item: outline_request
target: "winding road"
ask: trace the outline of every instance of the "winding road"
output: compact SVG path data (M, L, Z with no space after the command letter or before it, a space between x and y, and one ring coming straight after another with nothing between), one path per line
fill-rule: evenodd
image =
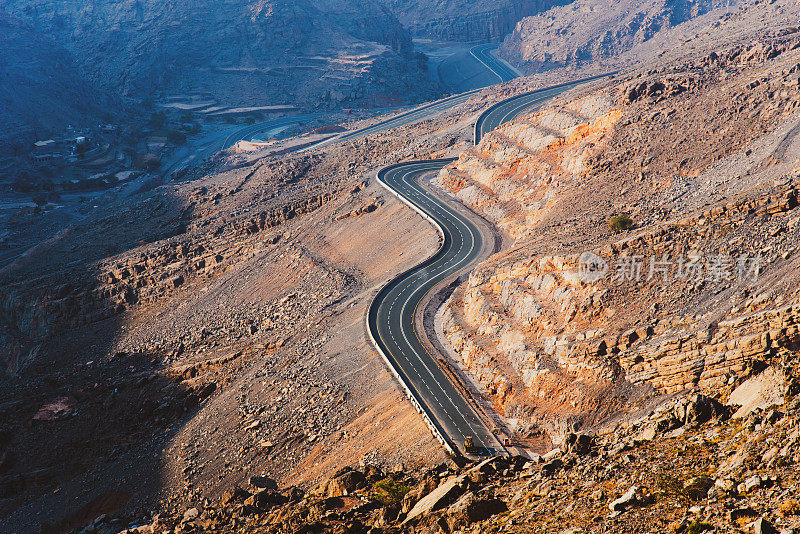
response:
M431 116L465 102L472 96L484 88L480 88L458 94L427 104L423 105L371 126L345 133L319 142L304 148L300 151L305 151L322 147L334 143L358 138L390 129L414 123L425 119ZM484 44L475 46L470 49L470 55L480 62L483 66L497 77L500 83L512 80L521 75L509 65L492 55L491 51L497 49L498 44Z
M531 112L541 106L549 100L568 90L588 82L610 76L615 73L609 73L572 82L540 89L518 95L497 103L480 116L475 125L474 132L474 144L478 144L485 134L496 129L503 124L527 112Z
M484 455L503 453L503 447L477 413L473 405L443 370L438 356L431 353L422 339L415 318L426 296L446 282L469 271L485 249L482 233L470 220L425 190L419 183L420 176L437 172L454 159L403 162L378 171L378 182L433 224L441 235L441 248L434 257L392 280L375 297L368 312L367 325L370 338L407 395L437 438L448 451ZM476 143L487 132L507 122L571 88L595 78L530 92L501 102L482 113L475 127ZM472 437L475 449L467 451L464 444L467 437Z
M249 140L260 134L268 134L296 124L301 124L316 118L321 114L312 114L292 115L269 120L242 127L234 127L207 135L180 148L165 163L160 174L167 180L172 175L184 169L200 163L218 152L229 148L241 140Z
M437 172L445 165L454 160L432 160L404 163L382 169L378 175L379 182L433 223L441 234L441 247L436 255L390 283L379 293L369 311L369 328L373 341L410 397L421 405L417 407L428 423L447 441L463 444L466 437L473 437L476 446L487 454L497 450L500 444L482 422L470 403L444 372L437 361L437 357L429 352L413 325L421 302L441 282L468 268L480 256L484 246L483 236L477 227L469 220L451 209L443 202L425 191L416 181L423 174Z
M470 54L488 69L496 75L500 83L510 81L521 76L521 74L508 64L491 54L491 52L500 46L496 43L476 45L470 49Z
M467 101L470 97L482 89L477 89L423 105L368 127L347 132L311 145L300 150L300 152L321 148L330 144L363 137L372 134L417 122Z

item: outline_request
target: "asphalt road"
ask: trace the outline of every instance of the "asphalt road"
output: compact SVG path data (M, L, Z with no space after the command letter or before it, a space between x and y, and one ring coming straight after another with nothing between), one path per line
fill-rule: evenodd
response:
M499 47L499 44L493 43L474 46L470 50L470 54L487 68L493 72L498 79L499 83L510 81L520 76L518 72L504 62L497 59L491 52Z
M303 149L308 150L325 146L332 143L354 139L423 120L441 111L449 109L466 101L481 89L475 89L424 105L372 126L346 133L320 142ZM470 49L470 55L480 62L483 66L494 74L500 82L511 81L520 75L503 62L495 58L490 52L498 47L498 44L484 44L475 46Z
M470 403L456 387L440 367L436 356L429 353L421 341L414 323L420 302L436 285L468 267L478 258L483 249L483 239L479 230L472 222L450 209L441 201L425 192L416 180L423 174L437 172L451 160L432 160L400 164L382 169L377 178L395 194L437 223L444 237L441 249L436 256L392 281L379 294L371 305L368 318L371 335L383 355L438 430L456 448L463 449L465 438L470 436L482 454L492 454L500 448L500 444L481 421Z
M485 134L496 129L503 124L510 121L524 113L532 111L540 107L548 100L566 91L584 83L609 76L610 74L597 76L559 85L541 89L526 93L507 99L494 105L481 115L476 123L474 131L474 141L477 145Z
M249 140L263 133L285 126L302 123L317 117L320 114L307 114L282 117L242 127L235 127L211 134L190 142L176 151L164 165L161 172L164 177L168 179L170 175L185 168L199 164L216 153L231 147L240 140Z
M427 421L453 449L464 451L464 439L470 435L482 454L495 454L504 448L480 419L472 405L439 366L438 357L430 353L422 342L415 321L420 301L441 282L466 272L481 255L484 245L481 233L472 222L424 190L416 180L428 172L437 172L451 160L410 161L379 170L378 179L381 184L437 226L443 237L442 247L436 256L394 279L377 295L368 312L368 327L371 338L406 391L419 406ZM487 132L575 86L592 79L588 79L523 94L498 103L481 116L475 128L476 142Z
M375 133L410 124L423 120L441 111L443 111L467 101L467 100L479 90L475 90L456 95L434 102L421 106L374 125L342 134L338 136L330 138L310 146L303 148L300 152L325 146L334 143L363 137Z

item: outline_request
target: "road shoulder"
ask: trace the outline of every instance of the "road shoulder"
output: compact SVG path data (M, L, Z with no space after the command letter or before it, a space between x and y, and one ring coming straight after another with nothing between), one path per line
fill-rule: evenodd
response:
M415 328L422 334L421 339L431 354L437 355L437 363L470 403L482 419L484 424L495 436L499 436L498 444L502 443L502 437L508 434L504 421L494 410L485 391L458 362L457 357L444 336L441 327L441 311L457 286L465 282L476 265L485 261L491 256L507 248L511 243L510 237L503 234L492 224L464 206L431 180L436 175L432 173L422 177L419 183L426 191L472 222L480 231L484 241L483 249L476 261L440 283L424 297L419 306L424 311L415 318Z

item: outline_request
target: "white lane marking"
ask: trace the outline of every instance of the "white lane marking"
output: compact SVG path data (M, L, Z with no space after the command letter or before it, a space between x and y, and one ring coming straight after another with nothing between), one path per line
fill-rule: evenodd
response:
M404 328L401 333L409 348L411 348L417 358L423 365L432 379L434 380L450 402L450 403L466 424L466 427L471 429L478 436L486 432L476 431L476 427L470 422L456 405L445 389L433 373L424 359L421 355L417 354L407 336ZM456 222L455 226L462 244L458 252L460 252L466 242L460 228L461 226L469 232L471 242L468 250L473 250L475 246L475 232L457 216L451 219L451 222ZM460 269L462 263L469 263L469 253L454 266L433 277L441 279ZM408 305L414 298L417 293L427 288L423 285L411 291L413 292L406 298L401 311L401 318L406 315L406 310ZM400 181L413 190L419 191L416 182L408 179L409 175L418 173L409 171L402 175L403 180ZM450 214L445 211L443 206L438 199L431 197L426 197L431 204L435 207L435 211L440 211L449 216ZM471 407L465 402L468 409L472 411ZM413 316L411 319L413 325Z
M429 375L445 395L455 410L466 424L466 428L471 429L471 433L480 437L482 441L492 442L493 440L488 433L488 429L478 429L470 422L456 405L452 398L446 393L445 389L430 369L420 354L418 354L408 339L405 330L401 328L401 332L408 346L419 362L423 364ZM418 172L430 170L431 163L424 163L403 168L400 168L406 171L400 174L398 169L394 170L393 175L398 174L401 176L400 181L413 190L417 191L417 184L412 180L408 180L409 175L416 175ZM476 239L472 228L457 217L450 221L455 222L456 230L459 235L461 245L455 254L459 255L464 247L465 240L461 231L460 225L468 230L471 238L470 251L474 248ZM405 290L405 285L410 285L413 280L423 275L427 276L428 272L420 272L397 285L391 290L396 293L393 301L393 305ZM432 207L431 211L441 211L445 216L451 215L440 206L438 199L429 198L428 202ZM450 268L437 275L430 275L431 280L436 279L440 279L449 275L453 268ZM413 291L405 300L403 308L405 310L410 301L421 288L421 287ZM423 380L423 384L430 393L433 394L428 383ZM392 337L397 349L404 352L394 338L392 332ZM394 189L407 198L409 198L407 192ZM468 259L468 254L459 263L455 270L459 269L461 263ZM474 412L466 401L464 406L471 412ZM412 365L415 374L422 379L417 371L416 367ZM400 325L402 328L402 317L406 314L401 310L401 321ZM445 412L449 419L455 424L448 412ZM388 325L391 331L392 329L390 321ZM438 397L434 396L434 399L438 401ZM451 237L451 244L454 240ZM422 194L427 194L423 190ZM410 362L408 358L403 358Z
M500 83L504 83L506 81L498 72L479 57L473 52L477 48L481 48L481 46L485 47L485 45L480 45L475 47L470 48L470 54L477 60L493 73L499 79ZM481 52L484 50L482 48Z

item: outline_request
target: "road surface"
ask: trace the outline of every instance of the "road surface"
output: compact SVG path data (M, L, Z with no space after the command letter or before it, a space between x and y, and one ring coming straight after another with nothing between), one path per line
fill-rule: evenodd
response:
M234 127L210 134L195 140L191 140L185 145L177 149L165 163L162 167L161 174L164 178L169 179L170 175L183 169L199 164L216 153L231 147L240 140L250 140L259 135L295 124L299 124L316 118L320 114L305 114L282 117L242 127Z
M521 76L519 72L510 65L493 55L492 51L497 50L499 44L493 43L474 46L470 50L470 54L488 69L493 72L498 79L499 83L507 82L512 80Z
M474 90L456 95L418 107L414 109L368 127L344 133L338 136L330 138L301 149L301 152L326 146L333 143L360 138L372 134L417 122L467 101L471 96L480 90Z
M494 105L481 115L476 123L474 131L474 141L477 145L485 134L496 129L500 126L527 112L530 112L542 106L545 102L562 93L584 83L609 76L615 73L610 73L555 86L544 88L519 95L505 100Z
M472 222L423 189L416 180L424 174L438 171L454 159L407 162L384 168L377 173L379 182L415 210L436 225L443 238L442 247L436 256L389 282L376 297L368 311L368 327L373 343L435 434L452 449L464 450L465 437L472 437L481 454L495 454L503 451L502 445L481 420L473 406L440 367L437 355L431 354L421 340L415 321L420 301L440 283L468 271L482 254L484 245L481 233ZM477 141L492 126L496 127L509 121L531 108L587 80L583 80L514 97L494 106L481 116L476 128Z
M452 96L432 103L421 106L385 121L380 122L372 126L346 133L320 142L303 149L308 150L325 146L334 143L363 137L375 133L417 122L467 101L473 95L483 88L479 88ZM475 46L470 49L470 55L478 61L488 70L494 74L500 82L509 81L519 77L519 73L507 64L492 55L491 51L497 48L498 44L484 44Z
M410 395L420 404L423 412L454 449L463 447L465 438L472 437L481 454L492 454L500 449L500 444L481 421L471 404L440 367L435 354L430 354L421 341L414 323L420 302L436 285L469 267L480 256L484 246L482 235L472 222L450 209L441 201L424 191L416 180L423 174L437 172L451 160L433 160L421 162L411 162L388 167L379 171L378 180L392 192L434 221L443 235L442 247L436 256L389 283L373 301L368 318L370 333L376 345Z

